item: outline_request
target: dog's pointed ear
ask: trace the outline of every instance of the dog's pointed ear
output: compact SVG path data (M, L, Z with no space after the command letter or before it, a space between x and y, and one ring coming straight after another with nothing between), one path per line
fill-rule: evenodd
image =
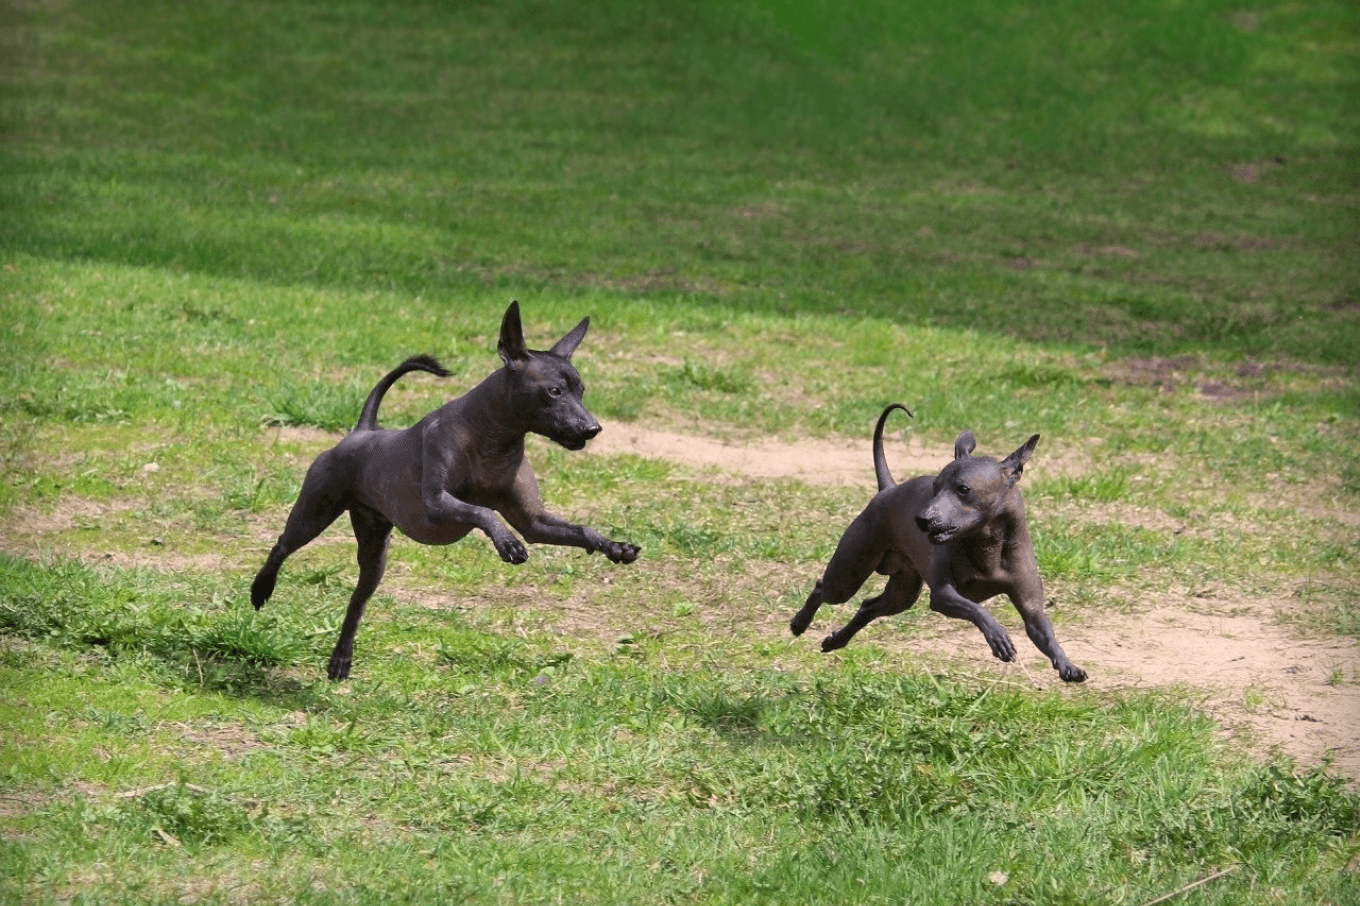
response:
M1001 463L1001 467L1010 485L1014 485L1022 475L1024 466L1030 458L1041 436L1037 434L1030 437L1028 441L1018 449L1005 458Z
M506 366L513 367L529 358L529 351L524 341L521 317L517 301L512 301L503 318L498 345L499 354Z
M577 326L554 345L550 352L561 357L569 359L584 337L589 327L590 320L587 316Z
M976 446L976 441L972 431L964 431L957 437L955 445L955 460L965 459L968 458Z

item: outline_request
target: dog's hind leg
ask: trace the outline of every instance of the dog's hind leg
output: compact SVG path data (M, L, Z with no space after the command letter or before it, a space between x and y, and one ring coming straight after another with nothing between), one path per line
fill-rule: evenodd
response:
M822 603L841 604L852 598L883 561L885 550L876 541L877 535L870 513L866 510L852 522L843 535L824 572L803 606L790 621L790 632L799 637L810 625Z
M923 585L922 577L913 571L892 573L884 590L880 595L865 600L857 612L845 626L829 635L822 641L822 651L827 652L842 648L862 629L875 619L901 613L913 606L920 595Z
M350 600L346 616L328 666L328 679L343 680L349 675L352 660L354 639L367 602L380 583L385 571L386 559L392 524L375 511L355 506L350 512L351 521L358 544L359 578Z
M817 611L824 602L823 589L823 581L818 579L812 591L801 608L790 621L790 631L795 636L801 636L810 625Z
M251 598L254 609L259 610L273 593L280 567L286 558L313 540L334 522L346 508L345 500L337 495L325 493L325 482L319 478L320 472L315 463L308 474L298 499L288 517L285 528L252 583Z

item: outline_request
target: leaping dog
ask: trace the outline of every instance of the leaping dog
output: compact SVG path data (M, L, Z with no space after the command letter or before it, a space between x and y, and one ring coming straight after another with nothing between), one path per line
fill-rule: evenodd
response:
M901 404L891 404L880 416L873 435L873 457L879 492L847 528L823 574L807 600L790 622L791 633L799 637L809 626L822 603L840 604L851 599L874 571L889 578L882 594L866 600L846 625L823 639L823 652L842 648L872 620L906 611L917 601L924 584L930 587L930 608L950 617L968 620L979 628L996 658L1009 662L1015 658L1015 648L1007 632L980 603L988 598L1005 593L1021 614L1029 638L1050 660L1064 682L1083 682L1088 673L1070 661L1059 644L1045 609L1043 585L1026 521L1024 503L1017 484L1040 436L1036 434L1002 461L970 455L977 444L971 431L963 431L956 440L954 460L936 476L921 476L897 485L887 467L882 444L883 427L894 408L912 413Z
M488 535L503 561L518 565L529 559L526 547L505 522L530 542L571 546L602 553L613 562L632 563L641 549L630 543L608 539L595 530L547 513L523 444L526 433L540 434L571 450L581 450L602 428L583 403L584 386L570 358L588 330L588 317L547 351L529 350L525 343L518 303L513 301L503 317L498 348L504 365L460 398L453 399L405 430L379 429L376 415L384 395L401 376L417 370L444 377L450 374L429 356L414 356L381 379L367 398L355 428L333 448L321 454L310 467L284 530L251 585L251 600L257 611L271 597L282 562L348 511L358 545L359 578L328 667L329 679L340 680L349 676L355 635L367 602L383 578L390 532L394 526L421 544L450 544L477 528Z

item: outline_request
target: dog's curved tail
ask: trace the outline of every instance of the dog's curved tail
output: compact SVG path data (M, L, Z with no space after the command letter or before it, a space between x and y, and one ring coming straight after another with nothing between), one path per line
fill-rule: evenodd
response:
M377 418L378 409L385 394L396 381L405 374L415 371L424 371L440 377L446 377L451 374L432 356L422 354L409 358L399 366L381 379L370 393L364 404L354 430L374 430L378 429Z
M896 485L887 465L883 449L882 437L885 424L891 412L896 409L902 410L910 417L914 418L913 412L905 406L899 403L893 403L886 407L878 420L873 436L873 458L879 491L881 492Z

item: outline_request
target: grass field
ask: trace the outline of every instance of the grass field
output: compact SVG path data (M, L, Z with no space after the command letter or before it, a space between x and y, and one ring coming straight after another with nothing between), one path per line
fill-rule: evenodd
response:
M945 620L922 609L872 627L836 656L783 628L872 486L867 435L886 402L911 405L910 440L942 452L965 427L994 455L1042 433L1026 496L1058 634L1171 602L1222 613L1265 611L1300 639L1360 639L1360 183L1360 17L1349 3L1135 3L688 3L159 2L7 3L0 24L0 462L0 901L30 903L1147 903L1360 904L1360 794L1326 759L1294 762L1248 734L1225 732L1192 689L1120 687L1093 652L1067 648L1093 681L1065 688L1024 638L1008 605L993 607L1022 648L1022 675L992 660L977 634L929 658L907 650ZM865 447L863 487L715 474L666 456L574 454L535 441L530 450L550 508L644 547L631 567L542 546L512 569L480 534L445 549L395 540L389 573L360 631L353 678L334 685L323 674L356 569L341 525L286 563L273 601L257 615L246 593L314 457L347 429L376 378L416 351L438 355L454 378L406 377L383 404L382 423L403 426L491 371L500 314L518 298L531 345L543 347L590 314L577 362L600 420L730 442L856 441ZM1354 689L1360 675L1322 665L1334 687Z

